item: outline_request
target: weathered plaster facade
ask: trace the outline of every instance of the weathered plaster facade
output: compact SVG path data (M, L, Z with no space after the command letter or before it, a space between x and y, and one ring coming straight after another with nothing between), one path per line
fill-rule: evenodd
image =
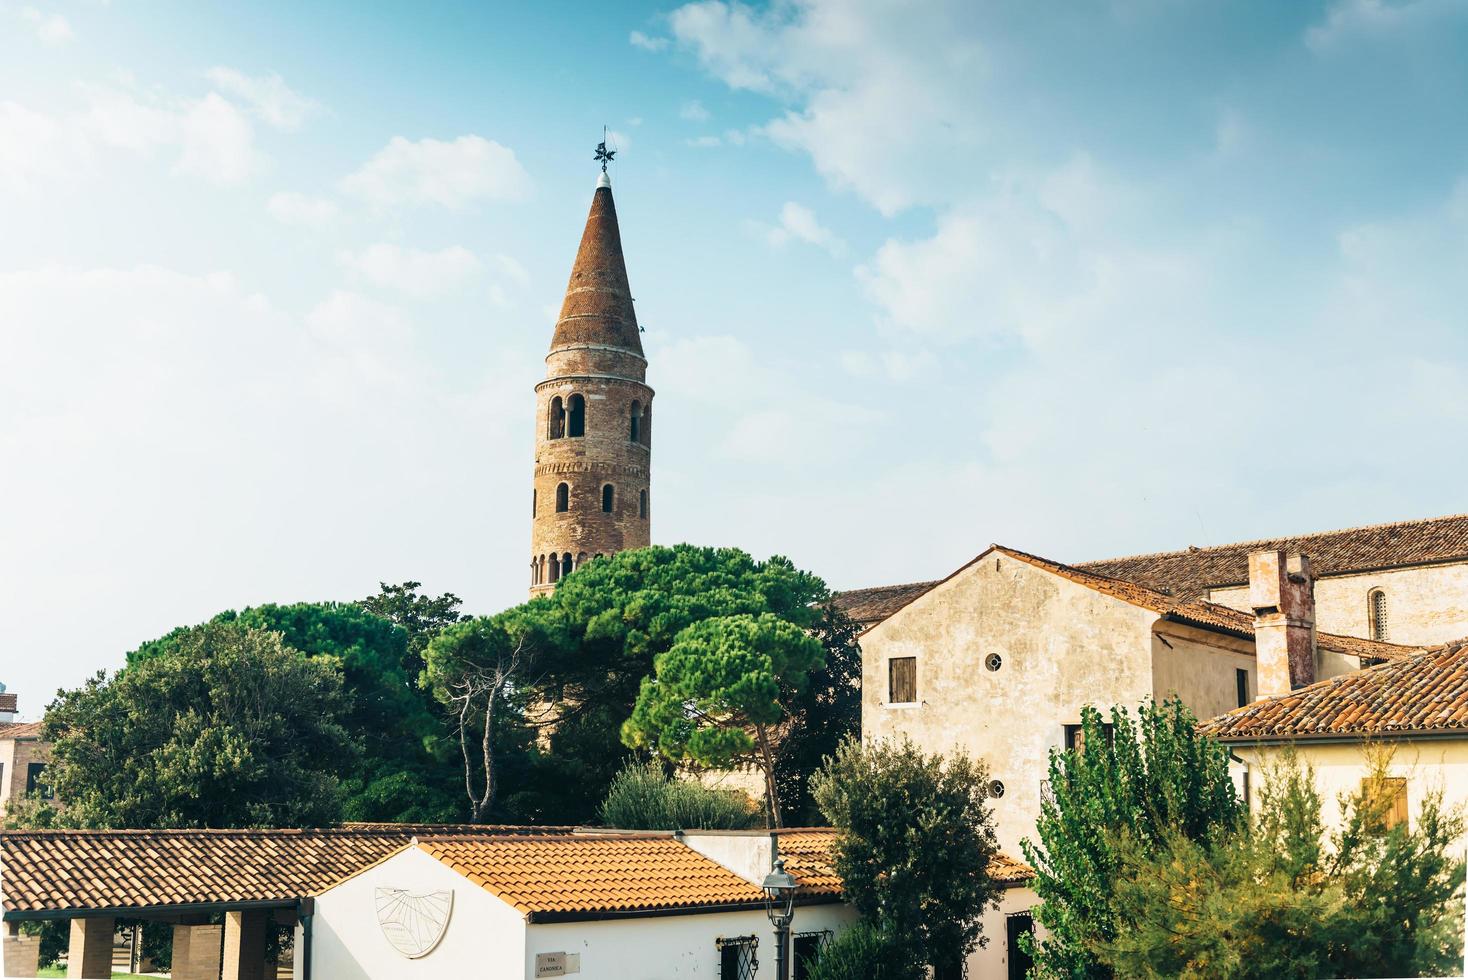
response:
M1468 635L1468 562L1462 562L1387 569L1356 574L1329 575L1315 580L1316 624L1320 631L1375 639L1370 608L1370 593L1380 589L1386 597L1387 622L1384 639L1398 644L1427 645L1449 642ZM1249 612L1248 588L1248 584L1210 589L1210 601Z
M531 595L551 591L559 579L593 557L650 544L650 458L652 389L645 384L646 363L626 271L610 184L604 174L596 190L547 359L547 378L536 386L536 443L532 500Z
M1179 696L1202 718L1237 705L1235 669L1245 669L1251 692L1255 684L1252 642L1162 620L1158 614L998 551L990 551L863 635L863 738L906 735L928 752L961 748L987 762L991 778L1003 783L1003 795L991 799L1000 848L1017 855L1021 838L1033 835L1051 749L1063 746L1066 725L1079 723L1083 706L1136 705L1149 697ZM916 657L917 701L904 705L889 701L889 661L902 657ZM997 671L985 664L992 653L1000 657Z

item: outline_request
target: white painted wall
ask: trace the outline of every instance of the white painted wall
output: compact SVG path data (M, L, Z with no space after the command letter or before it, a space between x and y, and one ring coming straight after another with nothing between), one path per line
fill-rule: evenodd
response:
M968 980L1007 980L1010 952L1006 945L1008 915L1035 910L1040 903L1037 895L1031 888L1016 887L1003 890L998 908L987 910L982 921L982 933L988 940L988 945L972 953L967 960Z
M682 843L754 884L762 884L772 867L773 861L772 839L768 832L744 833L709 831L685 831Z
M410 980L483 978L487 980L520 980L525 959L525 923L520 913L417 848L409 848L317 896L312 941L313 977L317 980ZM415 893L453 890L453 909L443 939L431 953L417 960L406 958L388 943L376 918L375 889L379 887L403 888Z
M717 938L752 935L758 936L759 977L774 977L775 943L773 931L762 908L748 911L529 925L525 958L525 978L533 978L536 953L580 953L580 980L718 980L719 960ZM856 912L842 903L797 908L792 930L796 932L830 929L834 935L856 921Z

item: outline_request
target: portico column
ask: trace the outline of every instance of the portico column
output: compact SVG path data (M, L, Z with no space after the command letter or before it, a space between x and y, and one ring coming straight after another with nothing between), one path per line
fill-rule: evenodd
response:
M112 917L95 917L91 918L74 918L70 920L70 938L68 956L68 978L85 978L89 980L110 980L112 972L113 940L115 922Z
M266 925L270 914L264 910L229 911L225 914L222 980L264 980Z

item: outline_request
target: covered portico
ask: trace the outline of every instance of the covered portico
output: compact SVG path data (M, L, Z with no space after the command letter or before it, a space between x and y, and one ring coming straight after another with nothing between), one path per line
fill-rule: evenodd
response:
M68 977L111 978L115 925L119 918L167 922L173 926L173 977L178 980L273 980L276 970L266 957L268 931L277 924L293 927L297 946L310 946L313 894L402 848L417 833L431 833L433 828L409 825L364 825L318 830L0 831L0 908L3 912L4 977L35 976L37 943L22 936L21 923L50 920L70 921ZM309 967L299 977L309 980Z

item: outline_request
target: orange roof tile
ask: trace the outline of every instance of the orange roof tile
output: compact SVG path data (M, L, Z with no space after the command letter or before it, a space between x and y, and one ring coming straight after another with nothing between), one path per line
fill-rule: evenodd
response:
M10 739L14 740L27 739L36 739L40 738L43 722L38 721L25 723L8 723L0 724L0 740Z
M1094 590L1159 614L1167 618L1202 628L1252 638L1254 633L1253 616L1209 601L1179 599L1137 583L1070 566L996 543L942 580L905 586L889 587L890 601L881 604L874 600L861 607L870 610L881 606L884 619L919 598L934 587L948 581L987 556L996 552L1022 561ZM1366 659L1391 659L1420 652L1421 648L1320 632L1316 640L1322 648ZM882 620L863 621L869 628ZM885 591L878 589L864 591L868 593Z
M1246 585L1248 578L1248 554L1261 550L1283 550L1308 554L1316 576L1359 573L1372 570L1468 559L1468 514L1437 517L1293 536L1079 563L1079 569L1125 579L1187 599L1204 598L1212 587Z
M287 903L315 893L411 842L415 833L413 825L374 825L374 829L268 830L109 830L0 831L0 906L5 913L254 902ZM520 828L462 826L453 828L457 833L504 835ZM555 833L561 828L532 828L541 835Z
M1324 680L1278 697L1260 700L1200 723L1200 732L1223 741L1282 741L1300 738L1339 736L1393 736L1460 731L1468 730L1468 638L1422 653Z
M642 913L734 906L763 906L764 896L760 888L670 836L590 834L582 836L480 838L439 838L420 841L419 848L531 918Z

